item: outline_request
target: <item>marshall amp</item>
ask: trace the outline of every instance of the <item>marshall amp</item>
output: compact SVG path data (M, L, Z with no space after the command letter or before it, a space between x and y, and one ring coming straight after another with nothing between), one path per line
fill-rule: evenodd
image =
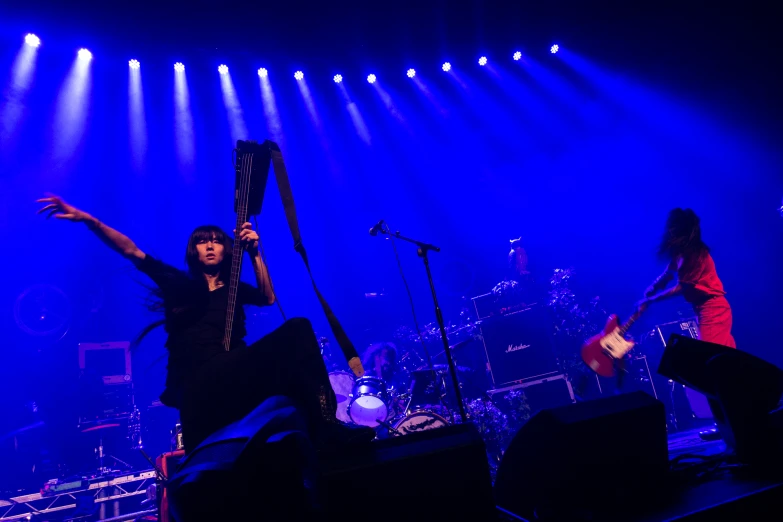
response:
M552 339L548 327L551 323L546 316L546 309L540 306L535 306L524 310L488 319L482 322L481 331L493 386L497 388L522 381L538 378L559 372L558 364L553 349Z

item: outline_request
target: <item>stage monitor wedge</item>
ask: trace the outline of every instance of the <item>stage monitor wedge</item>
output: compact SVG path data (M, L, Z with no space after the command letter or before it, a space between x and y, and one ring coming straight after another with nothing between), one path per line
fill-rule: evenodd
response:
M781 422L780 400L783 395L783 372L774 365L746 352L717 344L697 340L687 336L672 334L667 343L658 371L662 375L691 388L707 396L712 412L721 435L729 448L733 450L741 461L751 464L769 465L783 461L783 435L780 428Z
M505 453L499 467L495 485L496 498L499 506L522 517L550 520L583 520L613 512L630 503L644 502L648 496L654 499L656 488L665 483L665 476L668 470L668 450L664 404L642 391L638 391L544 410L533 416L517 433Z

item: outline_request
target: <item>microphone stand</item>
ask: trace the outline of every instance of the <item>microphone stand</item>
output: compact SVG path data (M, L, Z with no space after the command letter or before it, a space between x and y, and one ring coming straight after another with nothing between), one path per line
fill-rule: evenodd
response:
M467 418L457 375L445 328L443 316L438 301L428 259L428 251L440 252L440 248L431 244L418 241L404 236L398 231L392 234L389 226L381 221L377 228L382 234L392 236L397 239L411 243L417 246L417 254L423 261L431 291L437 320L448 363L449 371L454 388L456 398L462 422L466 422ZM375 235L373 231L371 228L371 235Z

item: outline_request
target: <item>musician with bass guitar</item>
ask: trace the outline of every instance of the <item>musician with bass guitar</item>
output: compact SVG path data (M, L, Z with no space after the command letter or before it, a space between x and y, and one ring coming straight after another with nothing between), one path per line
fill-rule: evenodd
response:
M186 250L187 271L180 270L143 252L130 238L56 196L50 195L37 201L45 205L39 212L64 220L83 223L104 243L130 261L153 281L157 287L153 292L165 318L145 329L142 336L154 327L162 324L167 332L168 370L165 389L160 399L165 405L179 409L186 451L191 451L213 433L243 418L269 397L282 395L294 400L307 422L316 446L369 441L376 435L373 429L342 424L335 417L337 404L315 334L309 321L303 318L290 319L271 333L249 346L243 341L246 332L243 305L268 306L276 301L267 269L259 252L259 236L248 222L239 227L239 241L249 256L256 276L257 288L239 282L234 296L229 296L229 282L234 254L233 239L218 226L200 226L190 235ZM238 305L232 317L229 308L234 301Z

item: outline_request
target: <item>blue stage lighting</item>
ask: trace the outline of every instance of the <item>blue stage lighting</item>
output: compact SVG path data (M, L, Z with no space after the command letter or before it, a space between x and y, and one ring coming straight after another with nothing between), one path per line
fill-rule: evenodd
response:
M39 37L31 33L25 36L25 43L29 46L35 48L39 47L41 42L40 41Z

